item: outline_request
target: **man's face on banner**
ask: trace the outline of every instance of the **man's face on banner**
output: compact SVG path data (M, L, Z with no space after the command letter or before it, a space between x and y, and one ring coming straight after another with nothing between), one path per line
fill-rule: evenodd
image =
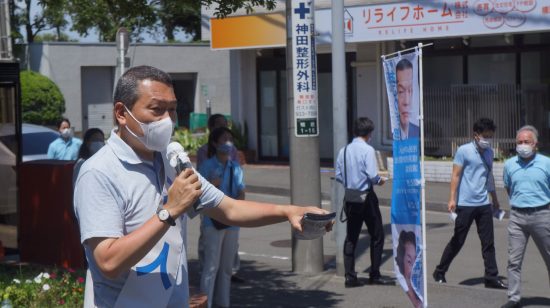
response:
M397 70L396 75L397 82L398 102L398 109L400 120L400 124L402 128L407 128L410 119L411 107L412 103L413 81L413 72L412 68L407 68L403 70Z

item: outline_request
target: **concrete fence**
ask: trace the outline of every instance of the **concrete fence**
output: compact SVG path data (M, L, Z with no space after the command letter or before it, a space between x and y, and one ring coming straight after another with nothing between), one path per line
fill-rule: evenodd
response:
M425 180L428 182L444 182L449 183L450 181L452 169L452 161L451 160L447 161L424 161L424 168ZM503 173L504 163L498 162L493 162L493 173L495 180L495 185L500 188L504 187L503 180ZM387 157L387 165L389 177L393 178L393 157Z

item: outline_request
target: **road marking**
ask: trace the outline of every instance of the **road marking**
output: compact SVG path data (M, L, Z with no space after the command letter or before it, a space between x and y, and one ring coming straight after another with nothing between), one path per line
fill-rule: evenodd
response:
M249 253L240 251L238 252L239 256L243 256L243 255L255 257L260 257L272 259L284 260L288 260L290 259L289 257L281 256L274 256L263 254L259 254Z

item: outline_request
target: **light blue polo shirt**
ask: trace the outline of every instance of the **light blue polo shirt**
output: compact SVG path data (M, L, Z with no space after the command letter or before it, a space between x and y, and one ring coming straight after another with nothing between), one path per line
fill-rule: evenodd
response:
M492 149L486 149L481 153L476 146L474 141L458 147L453 163L454 164L462 167L462 174L459 181L458 190L458 196L457 205L462 206L481 206L490 204L488 192L494 191L494 180L492 175L493 155ZM486 163L482 162L482 155Z
M204 178L211 179L216 177L223 178L219 189L226 195L232 198L238 197L239 193L245 189L245 184L243 180L243 171L239 164L229 159L225 168L215 155L202 163L198 171ZM207 216L203 214L203 222L205 226L213 226L211 219ZM238 227L231 226L232 229L238 229ZM231 175L234 178L230 181ZM229 187L230 182L231 182L231 187Z
M81 238L94 283L94 296L98 307L113 307L126 280L128 272L115 279L109 279L102 275L88 246L84 243L87 239L101 237L118 238L133 232L154 216L159 205L164 202L167 196L164 183L170 184L175 175L175 171L170 167L162 153L156 153L154 162L143 161L116 133L116 128L111 133L106 145L83 164L76 181L74 195L74 204L76 216L79 222ZM217 207L225 195L199 175L203 192L200 198L203 207ZM184 248L181 258L184 275L180 285L174 286L180 290L172 294L187 294L188 283L187 278L187 262ZM186 236L186 215L181 216L181 242L185 246Z
M60 137L50 143L48 149L47 156L49 159L66 160L76 160L78 157L79 150L82 144L82 140L73 137L67 141Z
M335 169L335 180L345 186L347 176L347 188L363 191L368 190L372 184L377 184L380 179L374 148L360 137L355 137L351 143L347 145L347 152L345 148L340 149L337 159ZM344 168L344 152L346 152L345 162L346 168Z
M550 159L543 155L537 153L533 159L527 163L517 156L512 157L505 162L503 177L505 187L509 190L510 202L511 206L522 208L543 206L550 203Z

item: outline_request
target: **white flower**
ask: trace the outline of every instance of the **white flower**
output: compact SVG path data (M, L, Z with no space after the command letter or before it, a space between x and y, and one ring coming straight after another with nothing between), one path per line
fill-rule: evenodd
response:
M19 284L20 284L20 280L19 279L15 279L14 277L13 281L14 283Z
M34 278L34 282L40 284L42 281L42 279L38 276Z
M26 278L25 283L31 283L33 282L29 279L27 279Z
M42 277L46 279L49 279L50 277L49 273L43 273Z
M42 288L43 291L48 291L50 288L51 287L47 284L44 284Z

